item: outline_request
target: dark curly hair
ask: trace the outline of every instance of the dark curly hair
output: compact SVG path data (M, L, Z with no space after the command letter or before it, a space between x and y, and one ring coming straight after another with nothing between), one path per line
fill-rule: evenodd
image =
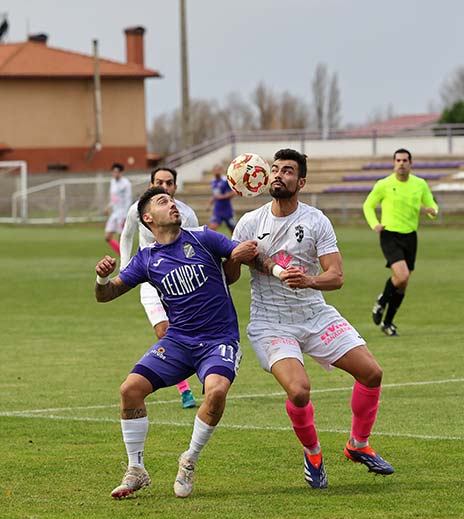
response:
M145 227L150 228L143 220L142 216L146 212L146 208L150 201L153 197L159 194L168 194L164 188L158 186L156 187L150 188L143 193L139 199L137 207L139 217L140 221Z
M302 154L295 150L287 148L288 149L282 149L276 152L274 156L274 160L294 160L298 165L298 174L299 178L306 178L307 170L307 156L304 154Z

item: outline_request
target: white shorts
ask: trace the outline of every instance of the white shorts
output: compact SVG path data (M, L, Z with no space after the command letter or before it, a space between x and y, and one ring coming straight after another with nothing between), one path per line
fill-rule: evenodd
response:
M105 232L111 232L121 234L124 226L126 215L124 214L112 212L106 223L105 228Z
M158 293L155 288L148 283L142 283L140 289L140 299L152 327L163 321L167 321L168 318L159 297Z
M360 334L339 313L334 307L324 304L319 304L314 307L314 314L310 319L297 325L285 325L277 323L257 320L250 322L247 328L248 337L262 366L266 371L270 371L273 364L280 360L287 358L297 358L304 366L303 353L307 354L329 371L333 368L333 364L351 349L366 344Z

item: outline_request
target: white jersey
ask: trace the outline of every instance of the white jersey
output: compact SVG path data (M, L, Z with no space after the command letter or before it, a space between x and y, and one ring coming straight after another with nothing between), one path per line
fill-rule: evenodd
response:
M110 206L113 213L124 216L127 212L132 202L132 187L130 181L125 177L121 177L118 179L112 178L110 184L109 192L110 198Z
M297 208L291 215L283 217L275 217L271 211L271 201L260 208L243 215L234 230L232 239L240 242L251 239L257 241L259 252L271 258L285 269L289 265L301 268L308 276L317 276L320 271L319 256L338 252L337 241L331 222L320 210L299 202ZM304 289L293 289L288 287L276 277L261 273L251 268L251 320L262 320L274 323L298 324L311 318L313 314L311 307L325 302L321 292L310 288Z
M121 270L128 264L131 257L133 240L136 230L138 229L139 248L145 248L156 240L151 231L140 222L137 206L139 205L137 200L129 209L121 236L120 243L120 268ZM175 203L181 215L182 222L181 225L185 228L198 227L199 223L195 212L187 204L176 199Z

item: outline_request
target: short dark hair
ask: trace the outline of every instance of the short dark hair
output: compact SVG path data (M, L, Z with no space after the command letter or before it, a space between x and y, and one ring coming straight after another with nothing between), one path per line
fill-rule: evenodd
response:
M177 171L174 169L169 167L165 167L159 166L161 167L158 167L151 172L151 183L153 183L157 172L161 171L161 170L170 172L172 175L174 180L174 184L176 185L177 175Z
M143 214L145 213L146 207L150 201L153 197L159 194L167 194L165 188L158 186L151 188L147 189L141 196L138 201L137 208L140 221L145 227L149 228L147 224L143 220Z
M406 149L405 148L401 148L397 150L396 150L393 155L393 160L397 159L396 158L396 154L400 153L404 153L407 154L410 162L412 161L412 156L410 152Z
M123 164L116 162L112 164L111 169L111 170L116 169L120 171L121 172L125 171L123 170L125 169Z
M302 154L295 150L287 148L288 149L282 149L277 151L274 156L274 160L294 160L298 165L298 178L306 178L307 170L307 155Z

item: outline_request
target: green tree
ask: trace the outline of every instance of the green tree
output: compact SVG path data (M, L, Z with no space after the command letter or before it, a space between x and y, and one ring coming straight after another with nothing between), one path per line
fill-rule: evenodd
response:
M464 100L460 100L455 102L451 107L445 108L438 122L443 124L460 123L464 123Z

